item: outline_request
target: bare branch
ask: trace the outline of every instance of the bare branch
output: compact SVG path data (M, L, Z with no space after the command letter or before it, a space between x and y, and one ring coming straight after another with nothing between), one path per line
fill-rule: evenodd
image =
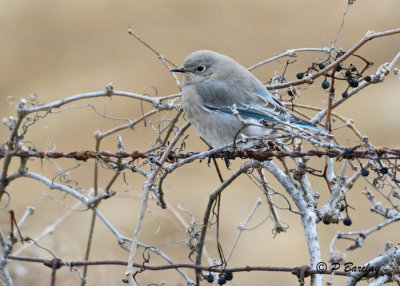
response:
M278 89L298 85L305 83L313 83L315 79L324 74L341 63L353 54L366 43L371 40L377 38L383 37L400 33L400 28L396 29L388 30L387 31L374 33L375 32L367 32L365 36L356 44L338 59L328 65L323 69L315 73L311 74L307 77L303 79L279 84L271 85L266 85L266 89Z

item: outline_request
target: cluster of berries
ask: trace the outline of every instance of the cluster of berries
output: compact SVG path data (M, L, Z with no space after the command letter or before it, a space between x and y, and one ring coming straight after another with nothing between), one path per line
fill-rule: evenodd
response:
M343 66L339 64L336 68L336 72L341 72L342 70L346 70L344 76L345 74L345 78L343 78L343 80L347 80L349 86L348 87L342 94L343 99L344 98L348 97L348 93L347 91L349 87L353 88L357 88L358 87L361 80L365 80L366 82L370 82L371 81L371 77L370 76L366 76L362 79L361 79L362 75L358 72L356 66L352 65L351 64L349 68L343 68ZM307 69L309 70L316 69L317 66L319 68L319 70L323 70L326 66L323 62L319 63L314 63L311 68ZM327 79L326 76L324 80L321 85L322 89L327 89L330 87L330 83ZM308 72L304 73L305 72L301 72L296 74L296 78L300 80L304 78L305 74L309 73ZM288 92L289 96L294 96L294 95L293 91L289 90Z
M389 173L389 169L386 167L382 167L379 169L374 171L381 174L382 175L388 174ZM352 225L352 221L347 215L347 217L343 219L343 223L345 226L349 226ZM369 170L362 168L361 173L362 176L365 177L369 176L370 172ZM324 224L328 225L331 223L329 219L330 218L324 218L323 221ZM343 204L341 204L340 207L340 212L343 212L346 208L347 207ZM348 149L347 149L343 152L347 153L350 153Z
M228 272L220 274L217 281L219 285L223 285L226 284L227 281L231 281L233 279L233 275L232 272ZM208 281L206 282L213 283L214 281L214 275L211 273L204 278Z
M347 215L347 217L343 219L343 223L345 226L349 226L352 225L352 221ZM329 219L330 218L324 218L323 221L324 224L329 225L331 223ZM346 208L347 207L343 204L340 204L340 212L343 212Z
M359 74L355 66L351 65L349 69L346 70L345 75L346 78L349 86L342 94L343 99L344 98L348 97L348 92L347 92L349 87L353 88L357 88L359 85L361 74ZM370 76L366 76L362 79L365 80L366 82L370 82L372 78Z

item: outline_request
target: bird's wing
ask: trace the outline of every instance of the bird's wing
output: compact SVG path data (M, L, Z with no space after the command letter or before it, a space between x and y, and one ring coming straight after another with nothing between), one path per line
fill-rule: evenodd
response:
M250 85L250 88L244 88L242 82L236 82L232 80L221 81L217 81L206 81L196 84L195 88L198 94L202 98L204 109L233 114L232 107L236 105L236 110L241 116L250 118L263 119L269 121L275 121L274 117L284 122L288 113L289 115L290 123L311 129L320 130L314 124L299 118L289 113L282 103L272 97L263 85Z
M264 87L263 89L259 91L257 89L256 95L260 97L264 100L267 100L271 104L271 100L280 111L281 112L279 116L277 116L278 118L282 120L282 118L281 117L288 113L291 115L289 117L290 123L311 129L315 130L319 130L322 131L314 124L302 119L297 117L289 112L284 106L281 102L274 98L272 96ZM263 118L267 120L269 119Z
M196 84L195 89L202 100L205 108L226 113L232 113L232 108L235 104L237 110L241 116L249 117L258 119L273 120L271 116L274 116L282 120L287 112L286 108L278 101L272 98L268 91L262 86L258 88L245 89L241 83L227 80L228 81L206 81Z

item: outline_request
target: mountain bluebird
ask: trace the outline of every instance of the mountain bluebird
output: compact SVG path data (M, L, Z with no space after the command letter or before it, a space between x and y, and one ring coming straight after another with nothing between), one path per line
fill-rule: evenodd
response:
M202 50L193 53L188 56L181 67L173 69L170 71L183 73L182 102L183 109L187 117L201 137L214 148L233 142L235 138L239 139L243 136L262 136L270 134L275 129L260 124L260 120L272 123L287 122L296 126L320 130L312 124L293 115L277 100L271 96L262 83L245 68L229 57L212 51Z

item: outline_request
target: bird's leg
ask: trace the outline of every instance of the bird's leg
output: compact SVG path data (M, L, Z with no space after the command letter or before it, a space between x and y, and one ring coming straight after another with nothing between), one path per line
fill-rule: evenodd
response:
M226 150L221 152L222 153L222 157L224 161L227 168L227 169L231 169L229 168L230 164L229 158L230 152L231 151Z

